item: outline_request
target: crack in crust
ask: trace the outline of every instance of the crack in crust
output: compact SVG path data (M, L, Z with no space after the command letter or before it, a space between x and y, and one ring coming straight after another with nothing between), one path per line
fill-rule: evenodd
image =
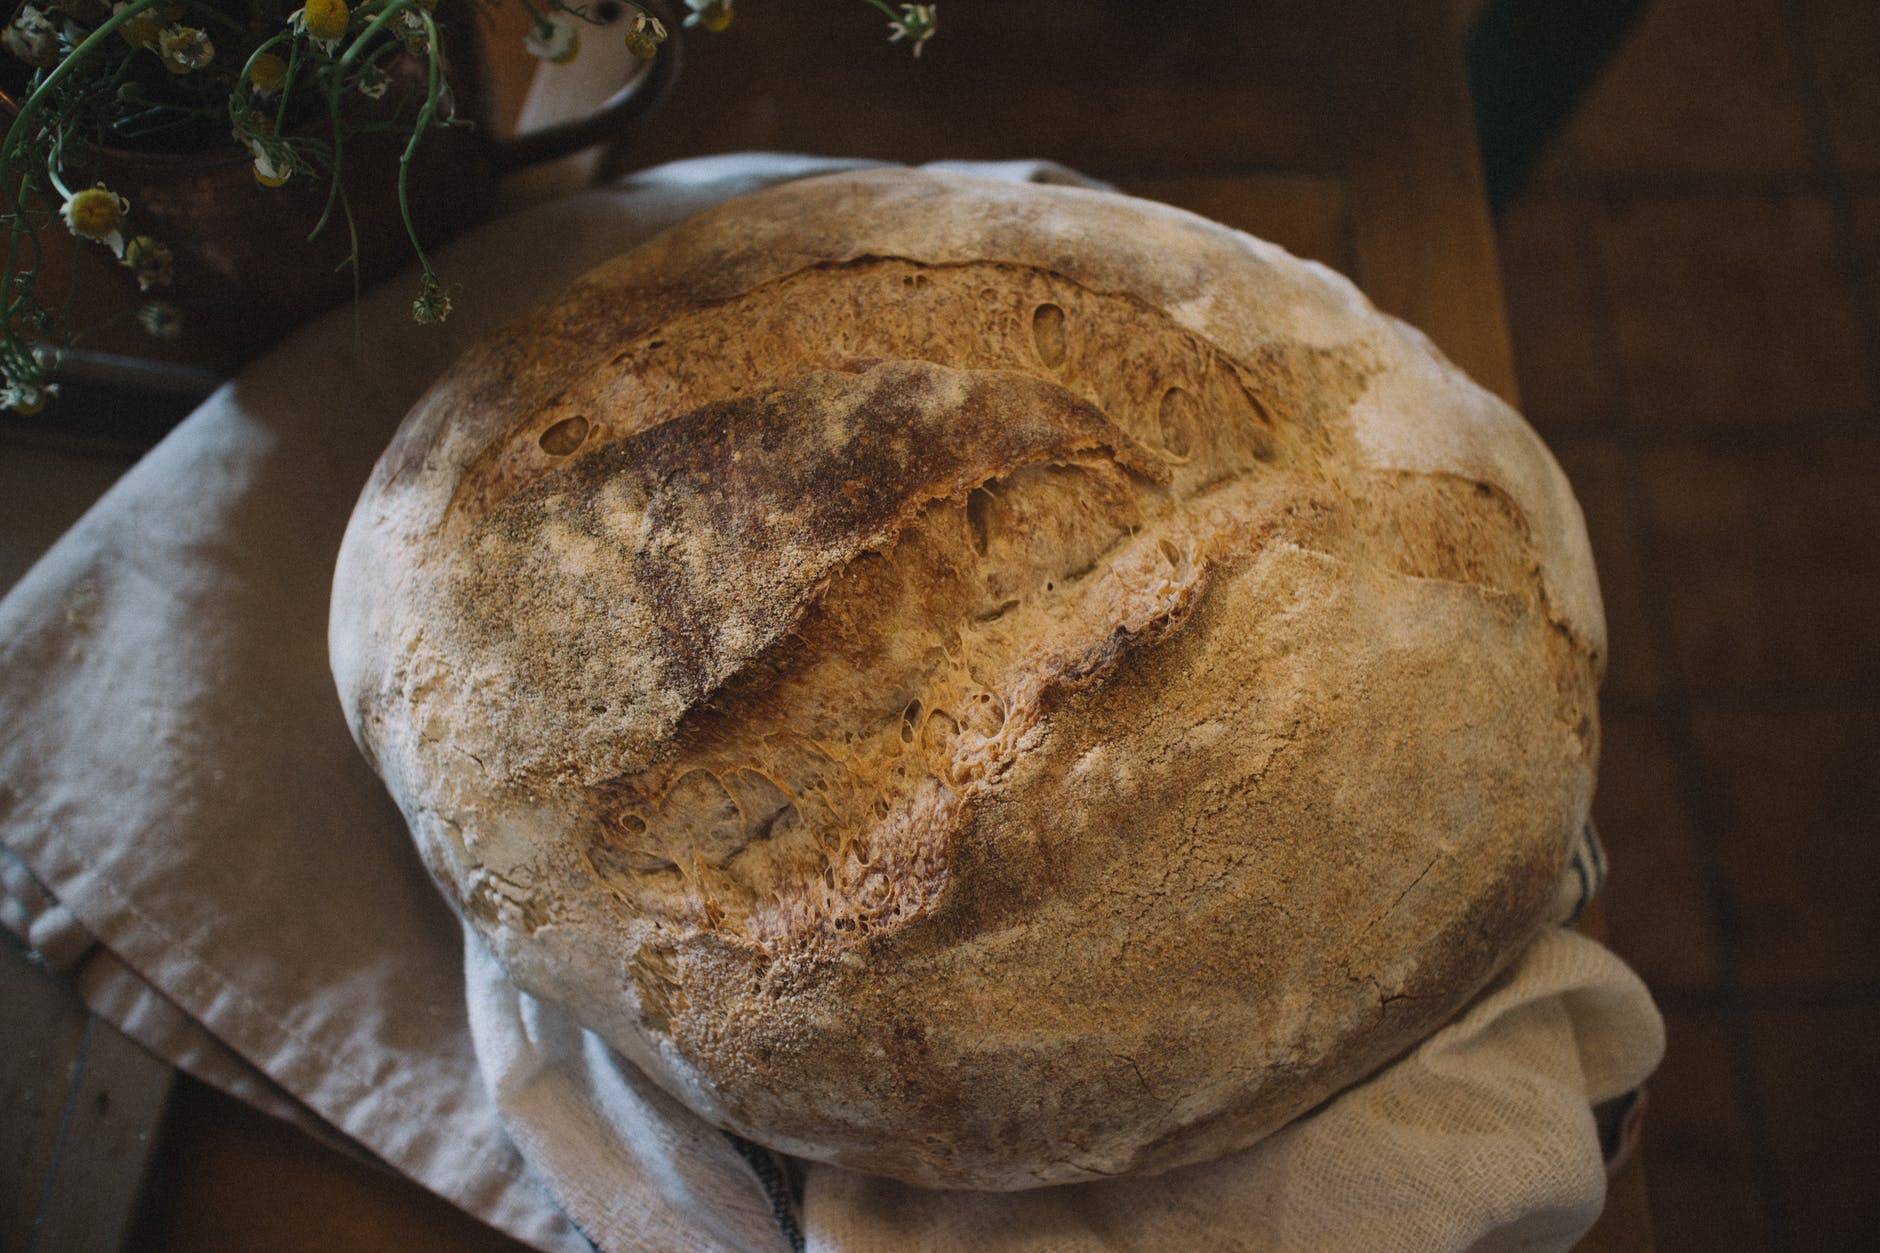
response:
M1258 421L1236 433L1256 460L1273 456L1271 402L1285 404L1291 424L1323 435L1326 423L1356 381L1343 357L1276 349L1265 359L1242 363L1133 296L1095 291L1051 270L996 261L936 265L895 258L868 257L811 265L728 298L683 308L611 345L589 346L606 364L564 381L533 415L501 434L469 466L454 491L444 526L451 536L523 485L703 404L768 388L783 379L814 370L860 370L881 361L909 360L966 370L1010 370L1064 383L1181 472L1202 413L1227 401L1228 390ZM581 422L582 441L561 454L563 433ZM1145 393L1144 379L1161 383Z
M562 704L570 714L536 756L512 754L503 777L526 788L556 777L592 789L587 865L632 913L729 928L766 947L792 936L862 934L924 912L944 887L948 847L1039 725L1043 697L1056 686L1099 681L1123 653L1175 631L1217 567L1241 565L1272 537L1342 558L1488 590L1527 605L1540 593L1539 569L1511 503L1480 485L1409 475L1369 475L1367 499L1351 497L1349 459L1312 407L1261 401L1254 371L1147 308L1009 265L925 267L876 259L813 270L649 331L477 460L453 506L480 558L453 597L479 648L507 653L526 682L501 696L512 705ZM1016 318L993 310L990 334L912 345L887 335L793 339L818 345L806 367L856 352L924 351L1004 368L861 359L780 379L775 360L807 304L855 328L854 309L893 291L943 311L984 296L993 280L1026 285ZM1304 375L1323 403L1327 363L1273 369L1265 381L1281 397ZM740 391L731 352L771 364L765 390ZM708 384L734 393L673 416L661 413ZM1085 365L1081 400L1056 380Z

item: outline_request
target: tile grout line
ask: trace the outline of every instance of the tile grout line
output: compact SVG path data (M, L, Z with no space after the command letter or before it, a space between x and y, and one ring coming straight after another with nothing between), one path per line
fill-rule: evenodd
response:
M1717 1003L1729 1043L1736 1098L1743 1116L1752 1175L1775 1248L1789 1247L1787 1216L1780 1190L1741 992L1735 925L1740 911L1724 875L1718 845L1718 818L1695 739L1694 722L1668 610L1661 592L1664 569L1640 464L1641 444L1626 394L1626 372L1601 254L1594 233L1591 206L1575 216L1576 247L1592 306L1595 340L1615 389L1615 409L1626 418L1616 428L1626 532L1635 546L1645 588L1643 608L1660 674L1659 709L1681 795L1691 823L1709 919L1717 946L1719 983Z
M1795 0L1784 0L1782 7L1786 41L1797 72L1802 110L1811 148L1812 176L1830 205L1840 266L1854 299L1865 343L1870 398L1880 403L1880 301L1876 300L1874 280L1862 259L1849 180L1836 159L1831 118L1806 34L1806 21Z

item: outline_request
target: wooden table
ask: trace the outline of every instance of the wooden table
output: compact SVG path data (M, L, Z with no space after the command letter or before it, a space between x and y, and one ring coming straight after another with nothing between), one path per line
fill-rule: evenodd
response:
M1264 236L1351 274L1380 306L1419 325L1476 378L1513 400L1516 391L1491 225L1486 212L1451 2L1335 0L1000 0L947 0L941 33L918 62L883 41L881 22L852 0L749 0L728 35L691 39L684 78L650 133L609 157L614 169L734 149L796 150L903 160L1045 156ZM518 1247L403 1180L348 1157L157 1065L9 949L0 952L0 1148L0 1251L128 1246L143 1249L493 1249ZM1640 1167L1617 1180L1606 1217L1583 1247L1627 1251L1652 1247ZM496 88L513 100L525 77L514 58L497 65Z

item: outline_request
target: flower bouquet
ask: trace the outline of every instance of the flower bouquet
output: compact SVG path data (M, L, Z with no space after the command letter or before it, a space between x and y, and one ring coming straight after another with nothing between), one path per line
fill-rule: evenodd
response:
M71 291L47 290L47 232L69 233L81 249L101 249L141 293L132 315L151 336L169 337L198 312L249 332L271 334L410 257L419 263L411 316L427 324L449 317L453 291L425 252L486 192L496 157L470 106L476 4L518 3L527 13L526 49L555 64L578 56L583 32L618 32L632 56L659 67L673 12L632 0L167 0L26 0L0 34L14 67L0 97L11 117L0 145L0 213L8 232L0 335L0 403L27 415L46 405L61 355L91 330L70 325ZM937 28L935 6L864 0L889 18L891 39L920 50ZM722 32L733 20L733 0L684 0L683 25Z

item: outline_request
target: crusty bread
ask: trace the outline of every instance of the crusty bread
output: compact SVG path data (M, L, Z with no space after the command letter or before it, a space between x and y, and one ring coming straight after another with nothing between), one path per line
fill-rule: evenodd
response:
M403 809L430 870L522 988L562 1006L708 1120L784 1151L931 1185L1007 1189L1163 1169L1244 1147L1385 1063L1455 1013L1534 932L1592 792L1605 625L1580 513L1557 466L1524 422L1330 271L1188 214L1113 194L898 170L818 177L729 202L599 269L457 366L411 413L360 500L339 559L331 619L333 670L355 734Z

